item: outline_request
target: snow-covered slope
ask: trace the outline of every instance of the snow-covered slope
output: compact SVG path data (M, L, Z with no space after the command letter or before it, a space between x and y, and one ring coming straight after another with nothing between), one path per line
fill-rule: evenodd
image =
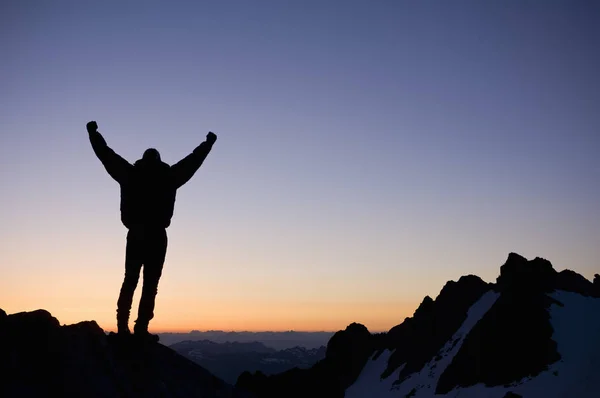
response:
M290 371L270 376L245 373L238 379L237 386L261 398L317 396L359 398L462 397L519 398L563 397L600 398L600 370L600 276L596 275L593 283L570 269L558 272L543 258L528 260L518 254L510 253L495 283L487 283L472 274L447 282L436 298L425 297L413 315L385 333L372 334L362 325L355 323L334 334L328 344L325 358L310 369Z
M401 368L386 378L380 378L387 367L391 352L387 351L375 359L371 359L364 368L356 382L346 390L345 398L396 398L405 397L424 398L433 397L488 398L503 398L510 392L520 395L525 398L600 397L600 381L597 376L600 371L600 307L600 298L586 297L578 293L568 292L558 290L548 295L557 301L549 307L550 320L554 331L552 338L562 359L549 366L548 370L534 377L528 377L506 386L486 387L483 383L468 387L456 388L446 394L435 394L436 386L442 373L450 363L460 348L464 338L495 302L499 294L491 291L482 296L469 310L467 318L459 329L436 357L419 372L414 374L394 386Z

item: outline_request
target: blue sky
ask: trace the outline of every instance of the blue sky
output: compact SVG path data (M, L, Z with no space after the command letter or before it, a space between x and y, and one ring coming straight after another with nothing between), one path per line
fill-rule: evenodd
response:
M118 218L118 185L108 176L90 148L84 123L94 119L111 147L133 163L149 147L156 147L170 165L184 157L213 130L220 138L197 175L179 191L173 223L169 230L170 245L158 295L156 325L161 328L302 329L337 329L354 320L381 331L409 316L425 294L435 296L446 281L471 273L493 282L509 252L548 258L558 269L571 268L592 279L600 257L600 164L597 153L600 148L600 6L585 1L421 2L398 1L206 2L40 2L5 2L0 13L0 46L3 56L0 84L0 187L0 218L5 226L0 231L0 307L10 312L46 307L63 321L98 319L102 327L110 327L123 271L125 231Z

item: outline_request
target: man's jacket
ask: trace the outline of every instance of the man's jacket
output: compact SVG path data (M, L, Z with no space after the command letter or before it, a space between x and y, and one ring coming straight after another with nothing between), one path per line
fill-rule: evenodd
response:
M170 225L173 214L177 189L183 185L192 177L202 164L212 147L212 143L206 142L201 143L193 152L177 163L171 166L159 160L139 159L133 165L112 150L99 132L89 133L91 145L96 155L100 160L111 177L120 184L120 207L122 223L129 229L138 228L166 228Z

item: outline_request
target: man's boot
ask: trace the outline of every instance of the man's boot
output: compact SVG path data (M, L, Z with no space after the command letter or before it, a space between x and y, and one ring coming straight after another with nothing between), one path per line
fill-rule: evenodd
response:
M146 341L157 342L159 341L159 336L157 335L152 334L148 332L148 324L149 323L145 322L136 321L136 323L134 327L134 336L138 337Z

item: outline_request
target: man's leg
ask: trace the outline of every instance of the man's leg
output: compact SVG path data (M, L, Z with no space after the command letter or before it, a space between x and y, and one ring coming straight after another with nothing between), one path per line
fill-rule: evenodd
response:
M137 320L134 328L134 332L143 334L147 333L150 320L154 317L155 300L157 293L158 284L161 276L166 255L167 245L167 236L165 228L160 230L149 232L145 241L144 272L144 278Z
M130 333L128 324L133 297L138 281L143 261L143 235L137 231L130 230L127 235L126 255L125 264L125 275L117 304L117 324L119 333Z

